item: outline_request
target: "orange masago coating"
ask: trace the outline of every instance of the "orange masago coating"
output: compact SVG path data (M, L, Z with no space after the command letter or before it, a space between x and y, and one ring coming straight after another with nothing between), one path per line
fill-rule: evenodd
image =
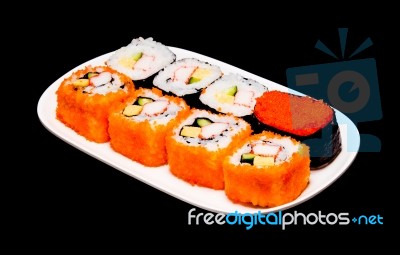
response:
M171 129L173 124L186 116L190 109L183 99L177 97L164 95L162 94L161 90L155 88L147 89L139 88L134 92L133 97L128 100L127 103L118 108L115 112L110 115L109 120L109 124L110 144L113 150L133 160L146 166L153 167L161 166L167 164L167 152L165 142L165 136ZM145 92L151 92L157 97L180 106L179 110L175 114L171 119L164 123L157 123L150 117L145 120L139 121L134 118L125 116L123 113L125 107L134 103L138 97L143 96Z
M237 150L248 144L259 141L264 138L279 139L286 137L267 131L263 131L262 133L251 136L242 142L239 146L230 151L229 156L224 159L223 167L225 182L225 193L230 200L240 203L250 203L255 206L268 207L273 207L285 204L294 200L302 193L309 183L310 171L310 166L309 147L289 137L293 144L299 145L298 150L292 154L292 156L279 164L259 167L246 163L238 163L239 159L234 160L232 155L239 156Z
M222 163L228 152L246 137L250 136L252 131L250 125L242 119L231 116L237 121L244 122L244 128L231 137L231 141L226 147L215 150L209 150L205 145L190 146L184 142L176 140L176 137L179 136L179 123L174 127L173 134L168 136L166 140L168 155L168 162L171 173L177 177L193 185L197 185L218 190L224 190L224 179L222 167ZM215 116L226 116L222 114L212 114ZM198 109L192 109L193 114Z
M299 136L306 136L311 135L324 127L332 121L334 114L333 109L321 100L317 100L307 96L300 96L278 91L269 91L264 93L261 97L257 98L254 113L259 121L274 128Z
M119 104L124 102L134 90L134 85L131 79L125 75L105 66L96 66L98 67L87 66L86 68L77 71L63 81L57 91L57 106L56 113L57 119L90 141L100 143L109 142L108 125L108 117L110 112ZM105 94L91 93L86 93L83 87L74 85L75 82L86 75L91 72L99 73L108 72L113 75L117 75L124 86L120 89Z

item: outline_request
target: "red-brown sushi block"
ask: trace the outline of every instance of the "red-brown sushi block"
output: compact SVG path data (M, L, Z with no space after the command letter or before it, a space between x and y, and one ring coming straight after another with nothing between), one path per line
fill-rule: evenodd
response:
M301 96L279 91L268 91L257 99L254 114L260 123L265 126L265 129L280 133L280 134L289 135L294 138L305 143L310 147L311 155L311 169L321 168L330 162L337 156L341 149L340 131L337 125L334 110L327 104L321 100L317 100L307 96Z

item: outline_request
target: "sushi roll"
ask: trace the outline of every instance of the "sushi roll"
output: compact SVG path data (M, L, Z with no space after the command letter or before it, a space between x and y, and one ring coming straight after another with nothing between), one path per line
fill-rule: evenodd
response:
M220 114L213 114L206 110L192 109L190 114L173 128L171 135L166 137L166 143L168 154L168 162L171 173L177 177L192 184L219 190L224 189L224 180L222 167L222 163L228 151L240 141L251 134L251 126L242 119L232 116Z
M134 93L133 97L128 100L127 103L110 115L109 122L110 146L117 152L129 158L146 166L155 167L167 164L167 153L165 143L165 136L171 129L173 124L178 120L182 118L189 112L189 108L183 99L177 97L167 96L163 95L161 90L155 88L149 89L139 88Z
M334 110L327 104L321 100L317 100L308 96L300 96L278 91L270 91L265 93L257 99L254 114L262 128L282 134L289 135L295 139L306 144L310 147L311 163L311 169L319 169L324 167L334 160L341 150L341 143L340 130L337 123Z
M200 96L200 101L204 104L217 111L223 113L229 113L235 116L240 117L252 115L256 102L256 98L260 97L263 93L267 91L267 87L254 80L245 78L237 74L229 74L221 77L203 90Z
M135 89L133 82L129 77L106 66L87 67L77 71L67 78L63 80L56 92L57 98L57 102L56 115L57 119L90 141L101 143L109 142L108 125L108 117L110 112L119 104L124 102L132 94Z
M152 76L167 65L175 61L176 55L166 46L159 42L154 41L152 37L145 39L141 37L132 40L132 42L126 46L122 47L116 51L111 56L106 62L107 65L120 72L125 74L135 81L135 85L151 87Z
M251 136L246 139L237 147L233 149L225 159L223 163L223 170L225 182L225 195L232 201L239 203L250 203L255 206L268 207L273 207L288 203L296 199L305 189L309 183L310 173L310 166L309 147L287 136L283 136L269 131L265 131Z
M192 58L186 58L177 61L167 66L156 75L153 81L153 85L166 92L170 92L174 95L182 97L193 107L197 107L202 104L199 100L199 94L201 90L208 86L217 79L223 75L220 67Z

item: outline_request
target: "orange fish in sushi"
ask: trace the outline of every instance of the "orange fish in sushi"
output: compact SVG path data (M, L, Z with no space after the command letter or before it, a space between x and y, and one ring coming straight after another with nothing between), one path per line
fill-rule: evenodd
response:
M133 82L129 77L105 66L88 67L77 71L63 81L56 92L57 96L57 104L56 115L57 119L90 141L101 143L109 142L108 125L108 117L113 108L122 103L130 96L135 89Z

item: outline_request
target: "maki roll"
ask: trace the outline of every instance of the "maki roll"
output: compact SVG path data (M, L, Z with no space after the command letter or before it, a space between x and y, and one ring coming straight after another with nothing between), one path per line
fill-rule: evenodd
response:
M133 92L135 88L133 82L129 77L106 66L87 67L74 73L63 81L56 92L57 98L57 102L56 115L57 119L87 139L94 142L103 143L109 141L108 126L108 117L110 112L119 104L124 102Z
M167 96L163 95L161 91L155 88L151 89L146 89L140 88L134 92L133 97L128 100L127 103L110 115L109 122L110 146L117 152L129 158L146 166L156 167L167 164L167 153L165 143L165 137L176 121L182 118L189 112L189 108L183 99L177 97Z
M310 147L311 165L311 169L319 169L324 167L335 159L341 150L341 145L340 130L337 123L334 110L327 104L321 100L317 100L308 96L300 96L278 91L270 91L265 93L257 99L254 114L262 128L282 134L289 135L295 139L306 144Z
M200 96L200 101L204 104L217 111L223 113L229 113L235 116L240 117L252 115L256 102L256 98L260 97L263 93L267 91L267 87L254 80L245 78L237 74L228 74L220 78L203 90Z
M125 74L135 81L135 85L151 87L151 82L152 78L148 78L150 77L169 64L175 61L176 55L166 46L159 42L154 41L152 37L145 39L141 37L132 40L132 42L126 46L122 47L116 51L112 55L106 62L107 65L120 72ZM149 84L146 80L150 80Z
M310 173L310 166L309 147L287 136L283 136L269 131L264 131L261 133L253 135L244 140L240 145L233 149L225 159L223 163L223 170L225 182L225 194L232 201L240 203L250 203L255 206L268 207L275 207L293 201L302 193L309 183Z
M251 134L251 126L242 119L233 116L218 114L213 114L205 110L192 109L190 114L184 119L175 125L170 136L167 136L166 143L168 154L168 162L171 173L177 177L186 181L192 184L219 190L224 189L224 180L222 167L222 163L229 150L234 147L237 143Z
M220 67L192 58L186 58L177 61L166 67L156 75L153 81L153 85L164 91L172 93L174 95L182 97L193 107L198 107L201 103L198 98L201 90L208 86L217 79L223 75Z

